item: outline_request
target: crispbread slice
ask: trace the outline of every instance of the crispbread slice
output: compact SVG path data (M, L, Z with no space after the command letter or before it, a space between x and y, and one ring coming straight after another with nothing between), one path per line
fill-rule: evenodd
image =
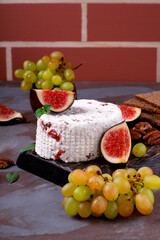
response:
M160 115L160 108L156 107L155 107L152 105L148 104L148 103L138 99L134 98L129 100L124 102L124 105L136 107L141 108L143 110L150 111L148 112L159 113Z
M146 112L142 112L140 118L144 120L146 120L160 127L160 115L156 114L154 114Z
M137 99L143 101L152 105L152 106L159 107L160 109L160 91L154 91L156 92L147 93L137 94L135 95L135 99Z

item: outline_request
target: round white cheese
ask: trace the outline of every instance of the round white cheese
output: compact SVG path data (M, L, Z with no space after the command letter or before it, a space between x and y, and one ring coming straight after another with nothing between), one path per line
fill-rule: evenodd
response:
M115 104L83 99L84 100L75 100L73 104L69 109L64 112L60 113L53 113L45 114L40 117L37 122L36 141L36 146L35 150L38 155L46 159L52 159L57 160L59 159L65 162L74 162L87 161L96 158L100 156L100 142L102 137L106 130L115 125L122 122L122 115L120 110Z

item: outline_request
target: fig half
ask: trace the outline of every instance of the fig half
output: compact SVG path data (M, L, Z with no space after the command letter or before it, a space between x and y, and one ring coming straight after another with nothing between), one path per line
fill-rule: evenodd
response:
M141 113L141 108L134 107L122 105L117 105L120 109L122 113L123 120L127 121L125 122L129 122L133 121L139 117Z
M52 105L50 109L51 111L56 112L60 112L64 111L70 107L74 101L74 92L67 91L61 90L42 90L34 89L34 90L36 93L39 101L42 105L42 106L46 104Z
M7 122L14 119L23 119L23 117L21 113L17 112L16 111L1 104L0 105L0 122Z
M111 163L117 164L120 163L126 163L128 160L130 155L131 147L131 138L129 129L125 121L123 121L123 122L114 126L107 130L103 137L101 141L101 151L104 158Z

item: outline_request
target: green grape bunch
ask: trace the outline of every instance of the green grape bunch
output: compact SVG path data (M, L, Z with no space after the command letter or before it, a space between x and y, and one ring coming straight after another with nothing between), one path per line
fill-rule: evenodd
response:
M74 91L75 70L80 66L84 63L82 63L77 66L73 68L72 63L68 61L64 61L64 54L59 51L55 51L50 54L50 56L44 56L35 63L31 61L28 60L24 61L23 65L23 69L19 69L15 70L14 75L16 78L23 79L21 83L21 89L24 91L28 91L32 89L32 88L41 89L66 90L64 91Z
M122 217L129 217L133 213L135 208L143 215L149 215L153 211L154 199L154 195L152 190L160 189L160 176L154 175L152 169L149 167L141 167L138 171L134 168L122 169L118 169L114 171L112 175L107 173L103 173L99 167L95 165L91 165L84 169L76 169L68 175L68 182L62 188L62 194L64 197L62 205L68 215L73 216L78 215L83 218L87 218L90 216L99 217L104 216L108 219L113 220L119 215Z

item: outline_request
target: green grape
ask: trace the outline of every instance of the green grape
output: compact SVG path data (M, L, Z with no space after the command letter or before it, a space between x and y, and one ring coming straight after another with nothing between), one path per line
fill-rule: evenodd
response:
M61 76L60 76L56 74L56 76L55 74L52 78L52 83L57 86L60 86L62 84L62 80Z
M132 152L135 157L143 157L146 153L147 149L145 145L142 143L138 143L133 147Z
M73 193L76 188L76 184L72 182L68 182L70 183L65 184L62 189L61 191L63 196L66 197L70 197L74 194Z
M58 87L54 87L56 88L53 88L53 90L62 90Z
M29 71L25 71L23 75L24 80L27 80L27 76L33 72L31 71L27 70Z
M59 61L55 59L52 59L48 64L48 68L52 70L54 70L58 68L59 66Z
M64 56L62 52L58 51L55 51L50 54L51 59L53 59L60 60L64 58Z
M51 72L53 76L54 75L56 74L56 70L55 69L53 70L49 68L46 69L46 70Z
M107 200L102 196L96 196L98 197L94 198L91 204L91 208L92 212L96 214L100 214L104 213L105 209L106 211L107 205Z
M87 183L87 185L91 190L100 191L102 190L104 185L105 185L105 182L101 176L98 175L96 176L97 175L90 177Z
M63 64L63 68L66 69L72 69L72 63L68 61L64 61Z
M139 212L144 215L148 215L152 212L153 208L153 206L150 199L146 194L142 193L138 193L135 198L136 207Z
M64 198L62 202L62 205L65 210L65 206L66 200L69 198L65 197Z
M72 197L71 197L67 198L67 199L65 203L65 210L67 213L68 214L72 216L73 216L77 215L78 211L79 202Z
M42 87L42 89L52 89L53 88L53 84L50 80L46 80L44 81L43 81L41 85Z
M26 70L29 70L34 72L36 69L36 64L33 62L29 62L27 66Z
M146 194L150 199L153 206L154 203L154 195L152 191L148 188L146 187L144 187L140 189L139 192L139 193L143 193Z
M50 60L50 57L48 56L44 56L43 55L42 60L45 65L49 65L48 64Z
M130 175L128 176L133 176L137 174L137 171L136 170L132 168L128 168L127 170L126 168L127 176Z
M34 72L30 72L32 73L27 74L26 79L28 82L35 83L37 79L37 77L35 73Z
M127 194L120 194L118 198L118 201L117 202L119 206L124 200L131 200L134 204L134 199L132 191L128 191L130 192Z
M117 199L118 198L119 192L118 188L115 183L111 182L108 182L104 185L103 190L103 194L106 199L110 201L113 201Z
M92 212L91 209L91 203L87 201L83 202L81 202L78 207L78 211L79 215L83 218L86 218L90 216Z
M42 79L43 77L42 78L44 71L45 70L40 70L42 71L39 71L37 75L37 79Z
M74 71L71 69L65 69L64 74L65 79L69 81L72 81L75 77Z
M131 186L127 179L125 179L121 177L116 177L113 182L116 184L119 190L119 193L122 194L127 194L130 190Z
M145 176L149 175L153 175L153 172L151 168L147 167L142 167L138 170L137 174L138 172L143 180Z
M28 65L30 62L31 61L27 60L25 62L24 60L23 67L26 71L28 69Z
M45 65L42 59L39 59L37 63L36 62L36 66L38 70L38 71L45 70L47 67L46 63Z
M72 181L71 177L72 173L71 171L68 176L68 182L72 182Z
M148 175L144 177L144 186L149 188L155 190L160 188L160 177L155 175Z
M128 200L125 200L120 203L122 204L119 204L118 209L119 207L118 211L119 209L119 214L123 217L127 217L131 215L132 214L134 209L134 205L133 205L132 201Z
M35 85L37 89L41 89L42 87L42 85L43 79L38 79L35 84Z
M73 91L74 89L74 85L70 82L65 82L60 85L61 90L69 91Z
M112 181L112 176L110 174L106 173L105 173L103 174L102 175L102 176L106 182L111 181Z
M101 169L97 166L95 165L92 165L88 166L85 170L85 171L88 177L97 176L97 175L101 175L102 173Z
M42 78L45 80L51 80L53 76L53 75L51 71L45 70L43 73Z
M108 201L107 203L107 207L105 211L104 212L105 217L112 220L116 218L118 214L118 205L116 201Z
M127 178L127 171L124 169L118 169L114 171L112 175L112 178L115 179L116 177L120 177Z
M87 175L83 170L79 169L75 169L71 174L70 177L70 181L71 181L78 185L86 185L88 181L88 177Z
M73 197L78 201L84 201L88 200L91 194L91 190L86 186L79 186L76 188L75 189L73 193Z
M30 82L25 81L27 80L23 80L21 83L21 89L24 91L28 91L32 89L32 83Z
M15 69L14 76L18 78L23 78L23 77L25 70L21 69L17 69L16 71Z

